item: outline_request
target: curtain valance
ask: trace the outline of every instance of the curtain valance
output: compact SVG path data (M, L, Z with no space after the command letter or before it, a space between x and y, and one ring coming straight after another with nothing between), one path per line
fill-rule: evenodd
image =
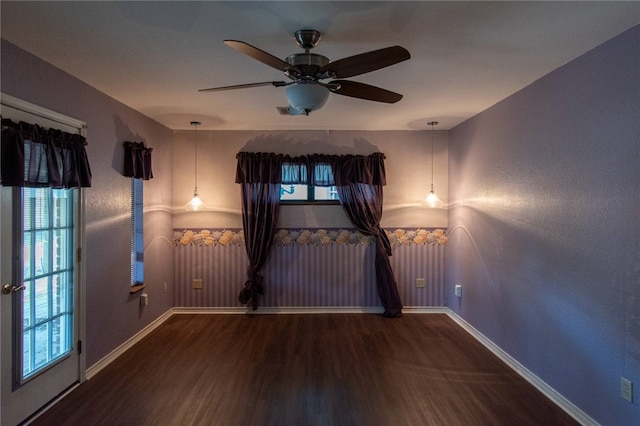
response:
M294 156L272 153L259 153L239 152L237 158L236 183L302 184L320 186L343 186L358 183L373 185L386 185L386 175L384 165L384 153L376 153L368 155L329 155L317 154Z
M82 135L69 133L56 129L45 129L39 125L22 122L17 124L9 119L2 119L2 153L1 174L3 186L67 188L90 187L92 177L89 163L85 148L87 141Z
M133 142L127 141L123 143L125 151L124 164L124 176L146 180L153 178L152 165L152 159L151 155L154 148L146 148L143 142Z

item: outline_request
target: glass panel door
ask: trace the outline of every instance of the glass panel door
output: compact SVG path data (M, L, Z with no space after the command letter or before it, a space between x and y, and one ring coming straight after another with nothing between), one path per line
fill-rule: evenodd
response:
M79 350L82 327L81 283L82 265L77 254L83 235L83 191L42 188L25 189L0 186L1 209L0 214L0 320L0 426L21 424L38 410L78 383L83 377L84 359ZM84 123L0 93L0 115L15 122L23 121L72 133L83 133Z

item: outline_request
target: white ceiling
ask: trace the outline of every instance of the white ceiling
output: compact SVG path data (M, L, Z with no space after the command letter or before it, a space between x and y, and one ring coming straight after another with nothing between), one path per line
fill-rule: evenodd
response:
M188 129L192 120L202 121L202 129L237 130L253 129L270 130L302 129L331 130L423 130L432 119L440 122L436 129L449 129L499 101L546 74L640 22L640 2L426 2L369 1L279 2L186 2L182 1L114 2L17 2L2 0L0 4L2 37L82 80L114 98L173 129ZM197 92L202 88L287 79L281 73L223 44L224 39L242 40L283 59L300 51L291 34L300 29L317 29L325 35L314 51L333 60L393 45L403 46L412 54L410 60L351 79L403 94L404 98L396 104L384 104L332 94L326 105L309 116L279 116L276 106L286 106L284 88L264 87L212 93Z

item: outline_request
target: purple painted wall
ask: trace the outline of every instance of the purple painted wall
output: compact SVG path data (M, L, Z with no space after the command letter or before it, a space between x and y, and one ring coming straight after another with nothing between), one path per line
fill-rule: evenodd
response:
M635 27L540 79L491 108L451 130L449 146L449 242L447 260L448 305L473 326L602 425L640 425L640 408L637 390L640 386L640 26ZM626 377L636 384L636 399L632 404L620 397L620 377ZM463 285L462 299L453 296L453 287L457 282Z
M172 131L8 42L2 39L1 50L1 91L26 101L84 121L88 124L87 149L93 175L93 187L87 190L86 229L86 247L84 254L86 265L86 340L87 366L91 366L166 311L172 306L172 294L163 292L163 282L171 282L173 275L172 218L171 211L172 159ZM145 309L139 309L139 295L130 295L130 179L121 176L123 157L122 144L124 140L143 141L153 149L154 179L144 183L144 208L146 281L150 304Z

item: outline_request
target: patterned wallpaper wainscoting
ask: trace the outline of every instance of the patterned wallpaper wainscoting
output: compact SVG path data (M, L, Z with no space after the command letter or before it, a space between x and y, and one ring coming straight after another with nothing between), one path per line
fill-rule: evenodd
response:
M353 230L280 230L274 241L269 260L263 269L265 293L259 304L264 307L379 307L380 303L375 283L374 260L375 255L372 240ZM247 258L242 230L174 230L175 262L175 307L240 307L238 295L246 279ZM393 255L390 259L404 306L443 306L446 300L444 275L446 250L446 234L444 230L396 230L388 233L392 243ZM193 279L202 279L202 289L193 289ZM425 278L425 288L416 287L416 278Z

